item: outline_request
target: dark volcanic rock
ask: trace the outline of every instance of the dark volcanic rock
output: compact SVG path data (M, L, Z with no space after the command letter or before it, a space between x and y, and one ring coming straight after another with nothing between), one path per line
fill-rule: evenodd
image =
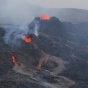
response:
M88 41L87 36L88 38L87 31L88 31L87 27L87 23L85 24L74 24L67 22L62 22L58 19L56 17L52 17L50 18L52 19L43 21L44 20L39 20L39 18L35 18L40 22L39 31L39 36L37 37L33 34L27 34L26 36L31 38L32 39L32 43L25 43L20 37L19 41L21 41L21 47L19 47L17 48L16 46L13 48L6 44L5 43L3 40L4 32L3 28L0 29L0 34L1 32L0 39L0 77L1 85L0 83L1 88L9 88L9 84L11 88L47 88L45 87L50 88L80 88L84 87L87 88L88 80L88 76L87 78L88 72ZM38 65L39 60L45 57L41 51L44 51L47 56L49 59L50 60L46 63L43 62L42 69L39 69L35 67ZM12 58L13 54L16 58L17 62L16 64L12 63ZM33 29L34 31L34 26L36 25L30 24L29 27L29 29ZM63 77L65 76L69 78L67 78ZM78 84L75 83L75 82L76 81ZM61 77L58 76L60 75ZM75 81L74 81L71 80L75 80Z

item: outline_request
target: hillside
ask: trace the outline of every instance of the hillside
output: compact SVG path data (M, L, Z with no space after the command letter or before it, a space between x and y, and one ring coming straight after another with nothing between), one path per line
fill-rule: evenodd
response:
M66 22L79 23L88 22L88 15L87 17L88 11L86 10L79 9L69 8L57 8L53 9L44 9L44 11L48 13L50 16L54 16L58 18L63 22L65 21Z
M57 18L52 16L50 20L40 20L38 16L30 25L29 23L29 27L28 30L25 26L11 25L3 25L1 29L0 27L0 61L0 82L1 80L0 87L3 88L10 88L8 87L15 88L62 88L88 88L88 62L88 43L87 34L88 28L87 23L75 24L73 24L69 22L62 22ZM36 19L39 23L40 24L38 30L39 34L37 37L35 34L31 34L30 31L30 30L34 30L36 25L34 23ZM27 37L27 38L24 37L28 36ZM29 40L30 38L30 42ZM79 40L80 38L80 42Z

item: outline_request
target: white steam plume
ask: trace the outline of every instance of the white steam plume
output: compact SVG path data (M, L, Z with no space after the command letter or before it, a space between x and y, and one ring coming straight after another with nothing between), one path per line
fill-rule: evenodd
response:
M27 25L2 25L3 29L4 27L5 32L5 36L3 38L6 44L10 45L12 47L16 46L20 47L21 45L21 41L20 40L23 35L31 34L32 33L36 35L37 37L38 35L38 31L39 25L38 21L34 20L33 23L34 24L34 28L32 29Z
M35 26L34 29L34 33L37 37L39 34L39 30L38 32L39 26L39 21L35 20L34 21Z
M6 44L7 44L13 47L14 45L19 46L21 45L21 41L19 39L24 35L28 33L28 27L25 25L18 25L20 26L12 25L7 25L5 26L4 24L3 28L4 27L6 33L5 34L4 38L3 38Z

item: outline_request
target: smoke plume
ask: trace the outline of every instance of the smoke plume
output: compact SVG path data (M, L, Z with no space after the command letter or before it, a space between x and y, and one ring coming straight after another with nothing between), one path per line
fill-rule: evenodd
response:
M2 25L3 29L4 27L5 32L5 36L3 38L6 44L10 45L12 47L16 46L20 47L21 45L21 41L20 40L22 36L27 35L32 33L36 35L37 37L38 35L39 22L35 20L31 23L34 24L34 28L32 29L31 30L30 26L26 25Z

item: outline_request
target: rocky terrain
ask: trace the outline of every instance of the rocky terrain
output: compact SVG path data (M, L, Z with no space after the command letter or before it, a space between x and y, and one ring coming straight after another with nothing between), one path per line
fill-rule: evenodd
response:
M1 27L0 30L0 88L88 88L88 38L87 40L88 34L87 35L88 30L87 27L88 29L87 23L77 24L73 24L69 22L62 22L57 18L52 16L50 20L40 20L38 17L34 19L39 22L39 27L38 29L39 35L37 36L34 34L25 33L21 35L25 35L25 34L32 39L32 42L28 43L23 40L22 39L22 38L14 34L20 34L18 33L20 32L16 33L19 29L18 27L15 27L16 31L15 32L13 31L11 35L10 36L10 40L7 40L10 42L5 41L5 39L9 38L6 34L6 33L11 33L10 30L7 32L5 29L5 27ZM35 29L35 25L33 22L29 25L29 29L27 30L33 30ZM39 60L41 63L41 60L43 60L41 68L38 67ZM14 43L13 39L17 37L18 38L15 42L15 45L13 45ZM12 57L13 55L16 59L17 60L13 60ZM26 31L26 27L22 28ZM48 61L44 61L46 60L47 57L48 59ZM13 28L12 30L14 30L14 27ZM5 35L7 36L5 37L4 37Z

